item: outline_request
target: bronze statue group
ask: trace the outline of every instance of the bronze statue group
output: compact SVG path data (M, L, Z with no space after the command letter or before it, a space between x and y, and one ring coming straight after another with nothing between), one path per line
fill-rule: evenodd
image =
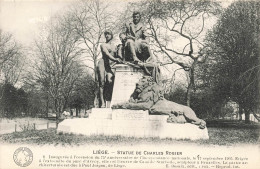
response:
M99 60L97 69L99 84L99 93L100 107L105 109L106 105L105 100L110 102L112 95L114 76L114 71L113 66L116 64L125 64L140 68L144 70L144 77L140 79L136 86L136 88L128 102L112 105L112 109L122 109L145 110L149 110L149 114L163 114L170 115L166 122L171 123L184 123L188 122L199 126L199 128L204 129L206 125L205 121L197 117L195 113L190 107L166 100L164 97L164 89L160 83L160 73L159 64L155 60L150 50L148 37L145 31L144 25L140 22L141 18L141 14L138 12L133 12L133 22L125 25L125 30L118 35L122 43L116 47L110 42L113 38L113 33L109 30L107 30L103 33L107 42L101 45L102 59ZM106 91L104 89L106 85Z
M149 41L145 29L144 25L140 22L141 18L141 14L138 12L133 12L133 22L125 25L125 31L119 34L119 37L122 43L116 47L111 43L112 39L113 39L113 35L112 31L108 30L105 31L104 34L106 41L107 42L101 45L102 59L99 60L97 69L99 82L99 91L100 103L101 101L100 107L102 108L106 107L104 96L104 88L107 83L108 90L105 91L108 92L106 100L110 100L112 93L111 94L113 83L114 75L114 71L113 66L118 63L125 64L136 65L143 68L148 75L152 75L157 76L156 80L158 80L159 76L158 70L159 72L158 66L155 65L153 57L149 45ZM150 67L151 71L149 69Z

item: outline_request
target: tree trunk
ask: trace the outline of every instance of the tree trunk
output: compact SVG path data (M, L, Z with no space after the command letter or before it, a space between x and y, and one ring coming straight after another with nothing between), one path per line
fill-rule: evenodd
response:
M245 110L245 123L250 123L250 111L249 110Z
M57 112L56 113L56 128L58 128L59 121L60 115L59 114L61 113Z
M189 106L190 108L191 94L192 86L190 82L189 82L186 95L186 102L187 106Z
M60 115L60 113L58 107L57 99L55 99L54 102L55 109L56 117L56 128L58 128L59 121Z
M255 117L258 121L259 123L260 121L260 116L256 114L260 114L260 55L258 55L258 62L257 73L258 71L257 76L257 85L258 83L256 91L257 93L257 98L256 111L254 112L253 113ZM258 53L260 50L260 32L258 35L258 40L257 38L258 42Z
M94 106L95 108L99 108L100 101L99 100L99 86L98 79L97 68L97 64L95 59L94 61L94 69L95 83L95 90L94 95L95 93Z
M242 117L243 111L242 107L239 103L239 121L242 121Z
M222 106L222 104L220 102L219 107L219 119L222 118L223 118L223 114L222 109L223 111Z
M222 110L224 109L224 105L222 103L221 105L221 109L220 107L221 113L222 120L223 118L224 120L226 115L225 112Z
M224 119L225 115L223 112L223 108L225 104L225 101L223 101L219 103L216 103L216 109L215 114L216 114L218 119L222 119L220 118Z
M49 107L49 98L48 93L46 99L47 99L46 108L46 117L48 117Z
M80 111L78 107L76 107L76 117L78 117L79 111Z
M191 107L190 106L191 100L191 93L192 89L195 89L195 82L194 77L195 79L194 74L194 68L197 62L197 60L194 60L194 61L189 71L189 79L187 91L186 96L186 102L187 106Z

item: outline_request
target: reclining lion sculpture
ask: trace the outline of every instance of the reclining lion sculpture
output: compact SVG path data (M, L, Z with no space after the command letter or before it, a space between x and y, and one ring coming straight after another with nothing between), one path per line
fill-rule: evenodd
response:
M161 84L155 83L153 78L149 76L144 76L144 77L140 79L136 86L135 90L131 96L128 102L121 103L113 105L111 109L121 109L144 110L149 110L150 115L151 114L163 114L170 115L166 122L173 123L191 123L199 126L199 128L204 129L206 126L206 122L203 120L198 118L195 113L190 107L166 100L164 97L164 89Z

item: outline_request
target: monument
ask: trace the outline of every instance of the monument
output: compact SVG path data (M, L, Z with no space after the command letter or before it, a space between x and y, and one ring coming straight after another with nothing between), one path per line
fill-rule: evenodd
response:
M101 49L103 57L99 65L99 77L100 98L104 98L103 91L104 91L103 82L109 82L113 87L110 104L106 104L102 99L100 108L93 108L88 118L66 119L59 124L57 131L67 133L83 134L88 136L95 135L104 135L108 136L119 135L129 137L154 137L180 139L208 139L209 137L205 121L197 117L195 113L190 107L182 105L169 101L164 98L164 89L160 81L160 70L159 66L155 61L151 53L143 26L140 22L141 15L137 12L133 12L133 23L127 24L125 32L119 35L122 43L116 49L109 43L113 37L112 32L105 31L106 43L101 45Z

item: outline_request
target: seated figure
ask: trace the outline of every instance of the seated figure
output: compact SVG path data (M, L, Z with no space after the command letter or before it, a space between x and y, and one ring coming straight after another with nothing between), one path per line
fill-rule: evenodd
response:
M152 56L149 45L149 41L146 33L144 25L141 22L140 24L141 14L138 12L134 12L133 15L133 23L126 24L126 27L125 34L122 34L122 39L124 39L125 59L125 61L134 61L134 63L145 62L149 62L150 59L152 59Z
M134 65L136 65L143 69L146 75L151 76L152 76L157 83L158 81L159 83L161 74L160 73L159 64L155 62L155 60L151 54L150 53L150 49L148 43L144 42L146 43L141 43L139 44L142 48L145 46L144 50L138 53L139 50L135 51L135 52L140 55L136 55L140 57L137 58L142 58L143 55L144 57L142 62L140 62L140 60ZM125 33L121 33L120 32L119 37L122 43L117 46L117 56L120 58L122 58L124 63L126 64L130 64L129 60L130 61L133 61L129 55L130 54L133 54L130 52L129 54L128 50L129 49L127 45L125 44L130 43L132 43L133 40L131 39L129 40L126 35ZM133 46L137 45L137 44L133 44ZM143 53L141 52L144 51Z

